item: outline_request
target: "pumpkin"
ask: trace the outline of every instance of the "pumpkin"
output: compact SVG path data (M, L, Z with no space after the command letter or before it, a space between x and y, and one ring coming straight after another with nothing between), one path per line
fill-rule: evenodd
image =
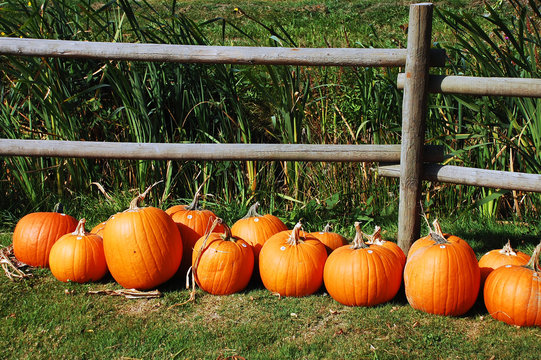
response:
M511 265L505 265L494 270L487 276L484 288L484 297L485 305L489 314L495 319L512 325L525 326L541 326L541 270L539 260L541 252L541 242L535 249L530 260L526 266Z
M234 223L231 229L232 234L243 239L252 245L256 261L258 261L260 251L264 243L273 235L279 232L287 230L286 225L277 217L271 214L261 215L257 213L257 208L261 205L257 202L253 205L252 205L245 216Z
M91 233L94 234L101 236L103 235L103 231L107 222L108 221L104 221L95 226L91 229Z
M525 265L530 261L530 256L522 252L516 251L511 247L510 241L501 249L492 250L484 254L479 260L479 265L481 273L481 288L489 274L495 269L505 265Z
M77 226L78 221L71 216L62 213L62 208L61 204L57 204L54 212L37 212L28 214L19 220L15 228L13 235L13 249L15 257L20 261L28 265L36 267L48 267L50 251L53 245L61 236L74 231Z
M197 192L191 204L187 206L183 205L176 205L166 210L166 213L169 212L171 219L176 223L182 239L183 245L183 254L181 264L178 271L181 276L185 276L191 265L192 259L193 247L200 237L206 234L217 217L213 212L199 207L199 192ZM213 231L220 232L224 231L222 224L218 224Z
M400 262L402 269L405 265L406 261L406 257L403 251L396 243L389 241L383 240L381 236L381 228L378 226L376 226L374 232L368 239L366 243L370 245L379 245L384 247L392 251L396 255Z
M324 268L324 283L328 293L334 299L344 305L351 306L372 306L386 302L395 297L400 287L402 280L402 268L399 258L389 249L381 245L367 245L363 240L363 235L359 222L355 223L356 234L352 245L346 245L338 248L329 255Z
M436 231L430 230L431 243L417 249L407 260L404 271L404 284L407 300L413 308L432 314L457 316L466 313L474 304L478 295L480 283L480 272L476 256L470 246L463 240L456 237L455 241L450 241L446 239L438 226Z
M284 296L300 297L312 294L320 288L323 282L323 270L327 255L325 246L317 239L301 230L302 225L299 221L292 231L286 230L271 236L264 244L259 255L259 264L260 276L264 286L272 292Z
M74 232L64 235L52 246L49 257L49 261L50 269L54 277L60 281L65 282L70 281L80 283L100 280L107 273L107 267L103 247L103 242L100 236L85 231L85 219L81 219L78 224Z
M210 294L219 295L231 294L243 290L248 284L250 280L254 266L254 254L251 245L242 239L231 234L231 229L219 218L215 220L215 224L221 224L224 229L222 233L213 232L207 234L199 239L194 246L192 261L192 271L196 282L199 287Z
M142 208L138 206L143 197L138 195L130 204L130 208L125 211L114 215L108 220L103 232L103 240L105 256L111 275L122 287L143 290L154 288L170 279L176 273L181 261L183 249L182 240L177 226L168 214L164 211L151 206Z
M322 242L325 246L328 254L329 254L334 250L342 246L347 245L347 241L345 237L337 233L329 231L331 230L330 224L327 224L323 231L310 233L311 236L313 236Z

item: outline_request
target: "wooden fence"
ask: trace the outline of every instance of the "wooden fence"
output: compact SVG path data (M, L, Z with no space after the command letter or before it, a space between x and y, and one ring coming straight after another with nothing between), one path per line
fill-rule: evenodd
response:
M194 63L205 63L336 66L389 67L405 67L405 73L398 76L398 87L404 89L402 119L402 143L398 145L369 145L241 144L168 144L84 142L84 146L74 141L0 139L0 156L33 156L138 159L213 160L257 160L381 162L399 162L399 165L380 166L380 175L400 178L400 196L398 226L398 243L405 251L419 237L420 227L419 205L422 179L468 185L541 192L541 175L505 172L428 164L444 160L442 147L424 146L424 126L429 92L541 97L541 79L468 78L455 76L437 77L428 75L430 67L444 65L445 52L430 48L433 6L430 2L410 5L407 49L338 49L239 47L84 42L36 39L0 38L0 55L118 60Z

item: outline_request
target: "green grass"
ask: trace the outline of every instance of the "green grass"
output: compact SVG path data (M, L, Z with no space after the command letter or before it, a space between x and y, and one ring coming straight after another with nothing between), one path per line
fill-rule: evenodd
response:
M429 315L413 309L407 303L403 290L389 303L370 308L341 306L322 290L313 295L302 298L278 298L257 284L240 293L227 296L214 296L198 290L195 302L179 305L189 298L189 292L177 278L160 287L163 297L156 299L127 299L120 297L87 294L89 290L121 289L110 276L95 284L59 283L47 269L33 269L34 277L27 280L13 282L0 276L0 357L18 359L76 358L81 359L115 358L160 359L215 359L236 355L251 359L282 359L286 358L319 359L351 358L368 359L432 359L447 358L470 359L537 359L541 349L540 328L517 328L491 319L480 301L465 316L449 317ZM479 256L488 249L499 247L509 239L518 249L529 252L541 238L539 224L511 224L471 219L443 220L444 230L457 234L470 242ZM11 233L0 234L0 243L7 246L11 241ZM393 228L383 235L392 238Z

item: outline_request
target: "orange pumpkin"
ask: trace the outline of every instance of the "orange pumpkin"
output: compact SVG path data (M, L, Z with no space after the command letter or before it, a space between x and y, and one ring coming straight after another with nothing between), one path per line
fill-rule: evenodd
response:
M252 245L256 261L258 261L260 251L264 243L273 235L287 229L286 225L277 217L271 214L261 215L257 213L257 208L261 205L257 201L249 210L245 216L234 223L231 229L233 236L237 236L243 239Z
M389 241L383 240L381 236L381 228L377 225L373 234L369 238L366 243L370 245L379 245L384 247L392 251L396 255L400 262L402 269L405 265L406 261L406 257L403 251L396 243Z
M143 198L139 195L131 203L129 209L121 213L115 214L108 220L103 232L104 251L109 270L114 279L123 287L144 290L154 288L170 279L176 272L180 264L183 249L181 236L176 225L169 215L162 210L152 207L138 208L138 202Z
M108 221L104 221L95 226L91 229L91 233L94 234L101 236L103 235L103 231L107 222Z
M479 260L479 265L481 273L481 285L483 285L488 275L495 269L505 265L525 265L530 261L530 256L522 252L513 250L509 240L505 246L501 249L492 250L483 255Z
M394 298L400 287L402 279L402 269L400 261L392 251L380 245L367 245L363 240L363 234L360 227L360 223L355 222L356 235L352 245L345 245L333 251L328 258L324 270L324 284L330 296L342 304L349 306L372 306L386 302Z
M217 216L212 211L199 208L199 193L196 193L194 198L191 204L187 206L183 205L176 205L166 210L170 215L171 219L175 222L181 235L183 246L183 254L181 264L178 271L179 275L185 276L191 265L192 259L193 248L196 242L204 235L208 232ZM222 224L218 224L213 231L217 232L223 232Z
M301 231L302 226L300 222L295 225L293 231L288 230L277 233L267 240L261 250L259 258L259 266L261 279L266 289L283 296L290 296L299 297L311 294L318 290L322 286L324 265L327 258L327 253L324 245L314 237Z
M539 262L539 257L541 253L541 242L535 249L530 260L526 266L511 265L505 265L496 269L489 274L486 280L484 288L484 300L488 313L494 318L498 320L512 325L525 326L541 326L541 270Z
M195 281L202 290L215 295L222 295L231 294L243 290L248 284L250 280L254 266L254 257L252 246L241 238L233 236L229 227L223 223L221 219L216 219L215 224L221 223L224 229L223 233L212 232L207 234L199 239L194 246L192 261L192 269Z
M36 267L48 267L50 250L55 242L62 236L66 234L74 231L78 223L76 219L68 215L61 213L60 204L58 204L54 212L39 212L28 214L19 220L15 228L13 235L13 249L15 257L20 261L28 265Z
M103 247L103 242L100 236L85 231L85 219L81 219L78 224L76 230L72 233L64 235L53 245L50 252L49 261L50 269L54 277L60 281L65 282L70 281L80 283L100 280L107 273L107 267Z
M439 228L435 232L431 230L430 236L433 240L426 245L417 249L407 260L404 272L404 284L407 300L413 308L432 314L457 316L466 313L474 304L478 295L480 283L480 272L476 256L471 248L464 240L457 238L453 241L449 241L450 236L446 239Z
M329 231L331 230L330 224L327 224L323 231L310 233L311 236L313 236L322 242L325 246L328 254L329 254L336 249L347 244L348 243L345 237L337 233Z

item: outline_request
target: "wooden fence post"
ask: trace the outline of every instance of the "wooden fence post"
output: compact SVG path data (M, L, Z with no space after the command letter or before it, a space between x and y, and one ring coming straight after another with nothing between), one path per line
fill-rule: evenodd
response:
M401 164L399 210L398 227L398 244L406 253L413 241L419 237L420 227L420 207L423 155L422 150L424 143L425 121L427 110L429 68L429 55L431 39L433 6L430 2L410 5L405 75L402 117Z

